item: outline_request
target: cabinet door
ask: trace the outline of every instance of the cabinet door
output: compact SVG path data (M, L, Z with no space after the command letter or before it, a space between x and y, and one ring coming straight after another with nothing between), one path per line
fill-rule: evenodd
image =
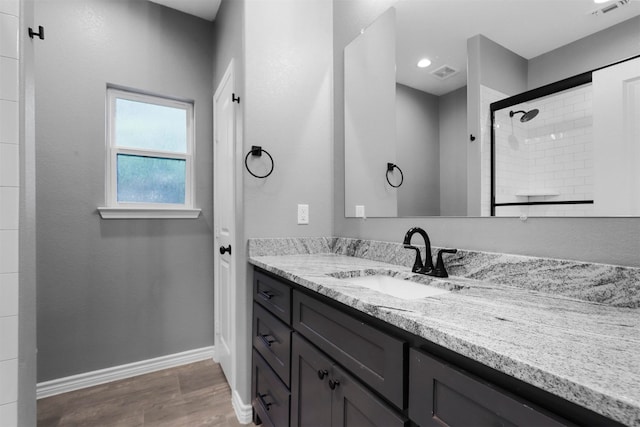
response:
M252 393L253 396L252 403L255 413L266 427L285 427L289 425L290 403L290 394L288 390L261 356L254 348L253 354Z
M253 347L260 353L282 380L288 388L290 381L290 349L291 329L258 304L254 302L253 319Z
M360 384L353 378L336 366L334 366L330 380L330 386L334 387L333 391L332 414L332 427L399 427L407 425L407 421Z
M541 410L535 408L532 404L506 392L491 384L463 372L419 351L411 349L410 354L409 417L421 427L468 426L482 427L487 426L539 426L552 427L567 426L571 424Z
M364 322L301 292L293 291L293 328L300 333L365 384L375 390L399 408L405 409L406 393L404 380L406 371L405 367L406 343Z
M331 372L331 361L295 332L292 338L292 364L291 381L292 385L291 392L292 397L291 420L291 427L327 427L331 425L331 414L332 394L328 383Z
M258 302L268 310L289 326L291 323L291 288L286 284L281 282L276 279L257 270L254 270L254 300Z

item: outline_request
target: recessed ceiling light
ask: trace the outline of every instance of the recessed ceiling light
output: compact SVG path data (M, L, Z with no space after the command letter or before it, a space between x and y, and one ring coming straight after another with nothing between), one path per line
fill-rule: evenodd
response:
M594 3L598 4L605 3L611 0L593 0L594 2Z
M417 64L418 67L421 68L425 68L431 65L431 60L430 60L427 58L422 58Z

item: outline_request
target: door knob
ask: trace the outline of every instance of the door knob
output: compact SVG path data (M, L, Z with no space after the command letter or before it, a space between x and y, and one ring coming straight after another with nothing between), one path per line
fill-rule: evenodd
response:
M219 249L221 255L224 255L226 251L227 252L230 254L231 254L231 245L229 245L226 247L221 246Z

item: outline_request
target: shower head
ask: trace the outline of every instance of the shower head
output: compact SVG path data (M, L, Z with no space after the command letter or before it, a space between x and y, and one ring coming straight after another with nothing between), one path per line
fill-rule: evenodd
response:
M521 113L523 114L520 120L523 123L530 121L538 115L539 111L538 109L531 109L533 110L526 111L522 110L518 111L510 111L509 116L512 117L516 114Z

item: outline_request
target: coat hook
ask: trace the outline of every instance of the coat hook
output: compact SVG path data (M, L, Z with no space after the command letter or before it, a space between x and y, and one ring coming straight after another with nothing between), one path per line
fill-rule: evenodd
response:
M28 29L28 33L29 37L33 39L35 35L39 37L39 39L44 40L44 30L43 26L39 26L38 28L38 32L37 33L33 31L33 30L30 26Z
M235 95L235 93L232 93L232 102L238 102L236 103L240 104L240 97Z
M476 139L476 137L472 134L470 134L470 141L475 141Z

